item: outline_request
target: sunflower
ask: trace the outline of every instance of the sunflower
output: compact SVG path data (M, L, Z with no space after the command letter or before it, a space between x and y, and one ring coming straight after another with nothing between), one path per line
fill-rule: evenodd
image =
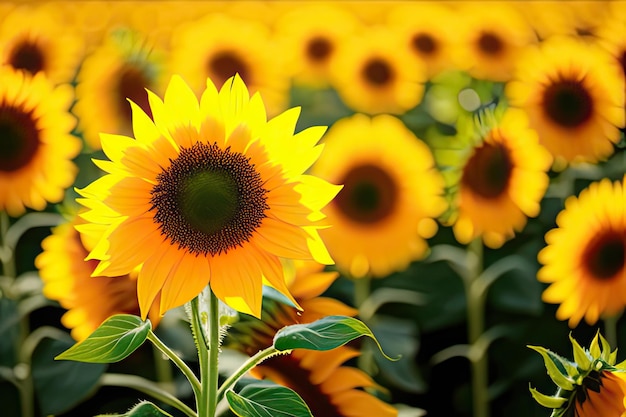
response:
M331 63L337 56L337 49L350 35L356 31L359 23L357 19L342 6L334 3L313 3L300 6L287 12L279 18L275 25L274 35L279 46L281 53L285 55L286 65L290 68L286 71L292 76L295 84L316 87L326 87L329 82L329 70Z
M355 111L372 114L385 113L401 114L418 105L424 93L425 69L421 63L414 58L409 50L404 48L390 48L390 45L402 45L402 38L398 33L388 28L376 26L354 34L337 48L337 58L330 67L331 83L338 92L342 100Z
M592 184L580 193L579 197L571 196L565 201L565 208L557 217L558 227L548 232L545 237L547 245L537 256L543 266L539 271L537 276L540 282L551 283L541 296L545 302L560 304L556 314L559 320L568 319L570 327L576 327L583 317L592 326L602 316L612 316L618 314L626 305L626 194L623 181L612 183L608 178Z
M129 99L140 106L143 111L150 115L150 110L146 88L160 93L165 83L163 57L159 50L152 47L138 34L130 30L120 29L109 34L108 38L85 59L78 74L76 90L77 101L72 110L78 117L79 123L78 128L91 149L97 150L101 148L99 136L101 132L128 135L132 133L131 109Z
M532 48L519 62L515 79L507 85L505 92L512 106L521 108L529 115L531 127L537 131L541 143L556 157L570 162L575 161L597 162L606 158L614 152L613 144L619 141L620 135L619 127L623 127L626 122L624 77L613 57L597 45L568 38L551 38L536 48Z
M359 352L352 348L344 346L329 351L321 352L309 350L295 350L288 355L280 355L269 359L254 368L251 373L255 378L268 379L294 390L302 397L315 416L351 417L382 416L397 416L397 410L364 390L378 388L373 380L361 370L348 366L342 366L345 362L358 356ZM334 299L320 296L333 282L337 277L337 272L324 272L321 265L311 262L287 262L285 267L290 292L302 307L304 311L298 315L294 309L268 298L264 300L261 320L245 317L230 328L225 344L226 347L251 355L272 344L273 337L278 330L287 325L311 322L328 315L340 315L355 316L356 310Z
M611 5L614 9L612 16L598 31L598 43L602 46L616 59L618 64L621 68L624 75L626 78L626 3L616 3Z
M229 79L219 93L210 79L199 103L193 92L179 76L172 76L163 102L152 92L148 93L153 120L133 103L133 123L135 139L117 135L102 134L102 148L111 161L99 161L98 166L109 173L80 191L82 204L91 209L82 216L92 225L81 225L81 230L90 233L103 227L107 230L88 257L101 260L93 274L111 276L129 274L137 265L144 264L138 276L138 296L143 318L160 292L160 313L190 301L208 284L217 297L236 310L258 316L261 308L261 287L265 281L290 298L278 257L309 259L328 264L332 262L318 234L324 218L320 211L336 194L340 187L303 173L319 156L322 148L315 145L325 129L317 126L293 135L300 109L291 109L267 122L263 101L257 93L251 98L239 75Z
M260 92L271 116L284 110L288 102L288 81L281 56L276 53L276 49L270 37L269 28L263 24L255 21L217 13L211 13L198 20L181 25L173 36L169 64L169 73L181 75L191 86L198 97L204 88L205 81L208 76L216 85L220 85L237 73L246 84L252 93Z
M61 10L57 10L43 6L24 6L13 9L3 20L0 31L0 63L33 74L42 72L54 83L63 83L70 82L73 78L83 55L84 47L81 37L73 27L64 23L64 17Z
M427 229L434 223L433 219L445 209L445 203L441 195L443 191L443 180L435 169L433 158L427 146L417 138L395 116L381 115L372 118L358 114L334 123L325 139L326 151L312 168L312 173L332 182L345 184L343 189L325 211L333 227L320 232L339 268L356 278L368 274L381 277L404 268L412 261L424 256L429 246L420 234L420 228Z
M65 189L72 184L77 173L77 168L71 161L80 151L81 144L79 139L69 134L76 124L68 109L73 98L73 91L69 85L52 86L48 79L41 73L33 77L21 71L17 71L5 66L0 69L0 150L0 210L5 210L10 216L17 216L23 213L27 207L37 210L43 210L48 202L56 203L63 199Z
M503 82L508 81L513 75L517 60L522 50L529 45L536 42L536 35L523 17L513 5L502 2L473 2L459 6L454 12L462 17L458 19L459 23L455 27L456 40L454 54L458 68L467 70L473 77L492 81Z
M63 308L69 310L62 316L61 323L70 329L75 340L81 341L91 334L101 323L114 314L139 314L139 306L137 300L136 270L127 275L116 277L91 276L97 264L95 260L86 261L84 260L94 242L80 235L74 226L83 222L77 217L54 228L53 233L42 241L43 252L34 260L44 285L43 294L49 299L58 301ZM160 319L157 310L149 312L153 325L157 325Z

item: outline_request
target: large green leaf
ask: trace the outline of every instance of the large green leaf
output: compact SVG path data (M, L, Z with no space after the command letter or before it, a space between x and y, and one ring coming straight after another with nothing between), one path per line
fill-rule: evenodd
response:
M171 417L171 415L162 410L155 405L147 401L142 401L126 413L122 414L110 415L101 415L96 417Z
M278 331L275 336L273 345L277 350L282 351L294 349L307 349L319 351L326 351L336 348L362 336L367 336L376 342L381 352L389 359L390 359L382 350L378 341L370 329L362 322L356 318L343 316L328 316L314 322L305 324L299 324L287 326Z
M127 357L139 347L146 339L151 328L151 323L148 321L144 322L137 316L125 314L122 314L113 316L108 319L85 340L75 345L55 358L61 360L71 360L83 362L98 363L110 363L117 362Z
M246 385L238 394L231 390L226 392L226 397L232 411L239 417L313 417L308 407L299 395L291 389L268 382L262 381L253 383Z

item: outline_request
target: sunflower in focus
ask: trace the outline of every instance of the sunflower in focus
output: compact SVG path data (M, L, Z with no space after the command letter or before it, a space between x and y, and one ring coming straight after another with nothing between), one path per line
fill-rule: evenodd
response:
M301 396L314 416L353 417L364 417L373 416L390 417L397 416L397 410L363 389L377 389L375 382L361 370L350 366L342 366L345 362L358 356L360 351L346 346L342 346L333 350L321 352L301 349L294 350L288 355L279 355L266 360L251 370L252 376L261 379L268 379L294 390ZM323 272L323 266L312 262L286 262L284 266L290 292L303 308L303 313L296 313L295 309L269 298L264 299L261 320L244 316L230 328L224 346L251 355L271 345L276 332L285 326L301 323L309 323L329 315L354 316L357 311L333 298L320 296L333 282L338 276L336 272Z
M132 134L132 120L130 100L137 104L143 111L150 115L150 110L146 88L161 93L165 83L163 57L158 50L153 48L138 34L130 30L121 29L111 32L106 40L85 59L77 77L76 95L77 101L72 110L78 117L79 123L78 127L90 148L96 150L100 149L100 132L128 135Z
M537 134L528 126L528 121L523 112L513 109L507 109L502 116L494 116L493 120L484 122L478 143L473 148L463 167L454 204L456 218L453 222L453 231L457 240L465 245L479 236L489 248L497 248L503 245L505 241L511 238L526 225L527 216L536 217L540 210L540 202L548 186L549 180L547 173L552 160L548 152L538 144Z
M139 314L139 306L137 300L137 275L136 270L125 276L113 277L91 276L98 262L93 260L88 261L84 260L94 242L86 236L81 236L74 227L83 222L77 217L54 228L53 233L42 241L43 252L34 261L44 285L43 292L47 298L58 301L67 312L61 318L62 324L71 330L72 337L78 341L82 341L100 326L109 317L116 314ZM160 319L159 312L153 309L149 315L153 325L157 325Z
M236 74L241 77L252 93L259 92L263 98L270 116L275 115L284 110L288 102L288 76L284 73L285 69L282 56L276 53L277 49L271 39L269 29L266 25L255 21L218 13L211 13L200 19L183 24L173 35L169 60L169 74L179 74L189 84L198 97L202 93L207 77L211 79L215 85L222 85L228 79Z
M160 293L160 314L188 302L209 285L218 298L237 311L260 316L263 282L267 283L289 298L279 258L310 259L327 264L333 263L317 232L324 224L324 216L320 211L336 194L340 188L303 172L319 157L322 148L316 145L326 128L312 127L293 135L300 109L291 109L268 121L262 99L257 93L251 98L239 75L229 79L219 92L209 79L199 104L193 90L178 76L173 76L162 101L152 92L148 93L152 119L132 102L134 137L102 134L102 148L110 161L98 161L97 165L108 173L79 192L85 198L78 201L91 210L81 215L89 224L77 226L88 235L104 233L88 258L100 260L93 275L117 276L127 274L143 263L138 276L138 297L143 318Z
M613 57L597 45L566 38L552 38L542 43L540 47L531 49L519 62L515 79L508 84L505 91L511 105L522 109L528 114L531 127L537 131L541 143L556 157L569 162L582 161L594 163L610 156L614 151L614 145L620 138L619 128L624 126L626 122L624 77Z
M583 319L592 326L603 316L613 316L620 313L626 305L626 194L624 186L625 177L622 181L612 182L608 179L593 183L577 196L570 196L565 203L565 208L557 217L558 227L548 232L545 237L547 245L537 256L543 266L539 271L537 277L539 281L550 284L541 297L545 302L560 304L555 316L560 320L568 319L569 326L573 328Z
M22 71L17 71L5 66L0 69L0 160L0 210L4 210L11 216L18 216L24 213L26 207L36 210L43 210L48 202L55 203L63 200L65 189L72 184L78 170L71 160L81 151L81 141L70 134L76 123L74 117L68 112L73 96L73 91L69 85L53 86L42 73L31 76Z
M69 82L73 79L83 54L84 48L81 36L70 26L64 23L64 15L58 10L42 6L22 6L11 10L0 26L0 56L1 64L10 66L15 69L22 70L32 75L42 72L55 84Z
M404 48L390 48L390 45L402 45L402 39L398 33L389 28L374 26L363 32L356 33L339 46L336 59L330 67L331 82L346 105L356 111L370 114L387 113L401 114L418 105L422 99L426 77L425 69L422 63L416 60L409 50Z
M329 69L332 61L336 59L338 46L344 42L357 30L359 23L357 19L341 5L334 3L313 3L302 5L287 12L279 18L274 27L274 35L279 46L281 53L285 55L286 65L290 68L286 71L293 77L294 84L316 87L326 87L329 82Z
M443 180L437 171L429 148L396 118L388 115L380 115L373 118L359 114L336 122L325 137L325 153L313 166L312 173L334 183L340 183L345 186L325 211L333 227L319 231L338 267L357 279L368 274L379 278L404 268L412 261L424 257L428 248L425 238L433 236L437 228L434 220L446 207L443 198Z

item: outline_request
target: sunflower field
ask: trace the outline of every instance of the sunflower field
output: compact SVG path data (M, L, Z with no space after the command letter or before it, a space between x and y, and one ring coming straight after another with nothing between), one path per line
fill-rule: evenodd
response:
M0 1L0 416L5 417L231 417L529 417L622 417L626 415L626 353L626 277L626 1L572 1L70 1Z

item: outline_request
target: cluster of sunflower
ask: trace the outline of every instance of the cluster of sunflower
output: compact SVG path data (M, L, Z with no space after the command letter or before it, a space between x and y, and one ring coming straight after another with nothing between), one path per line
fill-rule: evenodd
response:
M544 292L508 302L508 306L544 301L557 306L554 314L574 330L583 320L591 327L603 318L610 344L618 343L618 319L626 303L626 108L626 3L616 1L515 3L511 2L99 2L0 3L0 196L2 260L1 312L17 312L19 304L43 294L66 310L60 321L77 341L85 340L106 318L119 313L137 314L167 332L167 319L207 287L239 317L233 318L222 348L251 355L268 346L282 326L311 322L329 315L359 316L381 334L381 344L409 356L399 363L372 360L366 344L345 346L326 352L299 350L269 359L252 370L252 375L290 387L300 394L315 416L395 416L405 403L436 413L470 413L455 400L443 405L417 395L430 392L416 365L419 332L447 330L467 319L473 395L473 416L486 417L491 406L486 384L496 376L486 368L487 353L474 353L489 337L487 288L519 266L527 274L516 284ZM605 410L588 405L596 398L624 414L622 371L597 338L588 352L575 344L575 365L537 348L559 367L557 396L531 395L558 415L601 416ZM16 263L23 231L51 220L58 225L43 240L32 263L39 273L39 289L20 284L25 267ZM451 265L442 274L459 275L465 285L460 303L445 284L430 292L422 283L440 259ZM16 363L33 360L11 356L0 363L1 377L11 382ZM42 413L70 413L76 402L48 406L40 398ZM543 307L517 309L537 317ZM18 334L14 323L0 328ZM63 215L34 220L42 213ZM38 395L47 388L34 381Z

